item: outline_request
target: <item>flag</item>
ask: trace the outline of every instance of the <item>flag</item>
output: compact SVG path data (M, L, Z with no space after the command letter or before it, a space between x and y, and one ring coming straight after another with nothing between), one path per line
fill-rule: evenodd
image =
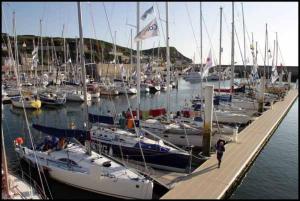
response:
M211 49L210 49L208 57L207 56L205 67L203 69L203 73L202 78L203 78L208 75L209 69L213 66L212 59Z
M32 52L32 59L33 65L32 63L33 67L37 67L38 57L38 46L34 47L34 50Z
M32 54L33 56L37 54L38 50L38 46L33 48L35 49L32 51Z
M123 64L120 64L119 67L120 67L121 75L122 77L126 77L126 72Z
M134 39L135 42L143 40L151 37L158 36L158 25L156 19L156 18L152 20L143 30L138 33Z
M134 72L131 77L132 77L133 80L136 80L137 78L137 74L135 70Z
M278 74L274 61L273 62L272 69L271 77L271 81L272 85L279 77Z
M257 80L258 78L259 80L258 70L257 72L258 65L256 64L254 64L252 70L251 74L252 76L253 81Z
M277 70L273 71L272 70L271 80L272 85L279 77Z
M145 20L149 14L152 14L154 10L152 5L148 10L145 11L141 18L143 20Z

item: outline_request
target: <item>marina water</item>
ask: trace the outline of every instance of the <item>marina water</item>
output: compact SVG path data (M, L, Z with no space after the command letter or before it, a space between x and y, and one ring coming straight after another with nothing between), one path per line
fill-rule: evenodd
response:
M262 151L245 177L240 185L233 194L231 199L248 198L298 198L298 98L266 146ZM84 104L76 103L66 103L66 105L59 108L43 107L39 110L27 111L29 123L36 123L53 127L62 128L68 128L71 124L75 124L78 129L83 129L83 118ZM12 170L19 168L29 169L28 165L24 164L20 165L19 161L13 147L13 140L17 137L21 137L25 138L25 143L29 144L29 137L26 126L24 114L22 109L13 108L11 103L3 106L3 130L5 137L9 167ZM183 108L189 101L193 97L200 94L200 83L190 83L180 78L178 90L172 88L170 96L170 110L174 112ZM116 110L118 114L129 109L125 95L120 95L115 97L101 97L101 100L89 102L89 112L95 114L107 114L108 111L113 114ZM69 199L84 198L110 198L108 197L77 189L63 184L49 178L48 182L52 193L53 198L66 198L66 195ZM167 93L162 91L155 94L141 94L141 110L148 110L152 108L167 107ZM31 128L36 144L46 136ZM131 95L129 99L132 108L136 110L136 95ZM221 87L228 86L230 81L226 81L221 83ZM155 192L154 198L158 198L163 192ZM217 87L219 82L209 82ZM159 188L153 191L162 191Z
M253 165L246 174L241 183L232 195L230 199L299 199L299 180L298 145L298 135L299 131L298 114L298 97L293 105L269 141L256 159Z

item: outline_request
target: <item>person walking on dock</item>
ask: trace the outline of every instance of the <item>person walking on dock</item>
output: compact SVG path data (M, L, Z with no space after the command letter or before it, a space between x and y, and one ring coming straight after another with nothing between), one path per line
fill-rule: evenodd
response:
M223 156L223 152L225 151L224 143L225 144L223 140L219 140L215 146L216 148L217 156L218 164L218 168L220 168L221 162Z

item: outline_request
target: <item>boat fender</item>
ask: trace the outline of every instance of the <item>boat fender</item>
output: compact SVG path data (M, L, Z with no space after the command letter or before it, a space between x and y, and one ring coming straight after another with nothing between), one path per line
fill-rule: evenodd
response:
M15 144L18 145L22 145L24 142L22 137L19 137L15 139Z

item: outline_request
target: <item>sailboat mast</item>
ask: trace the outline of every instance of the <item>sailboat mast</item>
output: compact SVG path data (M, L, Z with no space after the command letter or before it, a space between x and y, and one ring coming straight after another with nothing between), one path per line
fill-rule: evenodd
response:
M34 85L36 88L37 82L37 63L35 67L34 65L35 69L35 80L34 78L35 82L34 80ZM33 39L33 49L35 49L35 39ZM32 62L34 62L33 60Z
M266 41L267 55L266 60L267 58L267 80L271 79L270 78L270 76L269 69L270 69L269 66L269 62L271 53L270 50L268 40L268 32L266 32Z
M275 67L277 70L277 66L278 62L277 64L278 60L278 36L276 31L276 56L275 63ZM279 73L282 74L282 71Z
M219 83L218 81L219 89L219 94L220 96L220 91L221 85L220 87L221 83L220 85L221 81L220 83L221 75L221 61L222 47L222 43L221 45L222 39L222 7L220 7L220 45L219 49L220 47L219 56Z
M40 19L40 34L41 48L41 74L43 74L44 67L43 66L43 46L42 31L42 19Z
M251 48L252 53L253 65L255 64L255 56L254 49L254 45L253 32L250 34L252 35Z
M244 79L246 79L246 44L245 29L245 25L244 16L243 3L241 3L242 9L243 23L243 38L244 42L243 40L244 44Z
M132 53L132 28L130 31L131 44L130 51L130 59L131 73L132 71L133 66L133 62L132 58L133 60Z
M232 2L232 39L231 54L231 83L230 81L231 89L231 95L233 94L234 90L234 2Z
M87 96L86 79L85 63L84 56L84 46L82 28L81 11L80 2L77 2L78 12L79 29L80 41L80 52L81 64L82 70L81 68L82 76L83 87L84 97L84 101L85 105L84 110L85 108L84 115L84 121L86 124L86 126L89 130L89 124L87 116L88 114ZM90 141L86 141L86 146L87 152L90 156L91 154L91 152Z
M20 86L19 71L19 69L18 64L19 64L18 60L18 56L17 41L16 28L16 24L15 11L13 11L13 26L14 38L15 54L15 58L14 63L15 69L14 69L16 77L17 85L18 89Z
M267 51L267 25L266 23L266 28L265 43L265 53L264 57L265 55L264 60L264 74L263 75L266 79L266 65Z
M92 56L93 58L92 51L93 51L92 48L92 43L91 39L89 40L90 44L90 63L93 63ZM93 72L93 71L92 70L92 72Z
M47 70L48 68L48 74L50 71L50 64L49 66L50 60L50 52L49 47L49 43L47 40L47 61L48 59L47 63L48 67Z
M65 39L64 31L65 29L65 24L63 24L63 29L62 33L63 39L63 45L64 59L64 63L65 65L64 72L66 76L66 47L65 42L66 44Z
M200 2L200 56L201 72L200 87L200 95L202 101L203 96L203 66L202 51L203 47L202 46L202 2ZM201 101L201 106L202 104L202 103Z
M169 35L168 18L168 2L166 2L166 45L167 67L167 119L168 123L170 119L170 58L169 41Z
M273 47L273 53L275 53L276 44L276 40L274 40ZM275 63L274 64L275 60L275 55L273 55L272 62L272 70L273 72L273 67ZM276 66L275 67L276 69Z
M7 196L8 195L9 197L9 188L8 173L7 161L5 147L4 137L3 132L3 128L1 128L1 137L2 141L1 139L2 145L2 153L3 159L2 157L3 164L3 168L5 181L4 190Z
M137 41L137 95L138 93L137 100L137 120L139 120L140 116L140 86L140 43L141 42ZM139 21L140 15L140 5L138 1L137 3L137 34L139 33L140 25Z
M116 54L116 30L114 33L114 77L116 80L116 59L117 61Z

